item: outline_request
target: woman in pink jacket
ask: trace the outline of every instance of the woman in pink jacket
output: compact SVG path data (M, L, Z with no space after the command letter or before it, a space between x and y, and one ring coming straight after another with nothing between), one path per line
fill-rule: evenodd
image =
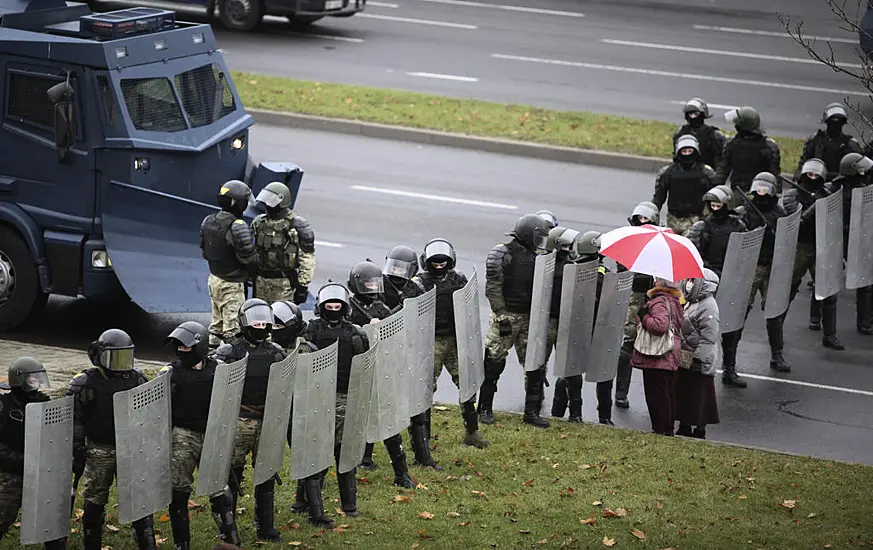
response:
M680 301L681 293L678 284L656 277L654 287L648 291L649 300L638 312L640 330L644 330L656 337L665 335L672 324L673 334L673 348L665 354L660 356L646 355L635 349L632 356L631 365L642 370L645 395L653 432L673 436L675 399L675 378L679 363L683 317L683 309Z

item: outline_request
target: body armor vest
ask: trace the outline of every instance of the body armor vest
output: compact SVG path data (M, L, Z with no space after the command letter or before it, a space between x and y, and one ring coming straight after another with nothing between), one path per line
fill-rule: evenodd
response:
M140 385L140 374L133 370L104 376L98 366L86 370L87 378L86 388L93 392L91 406L88 416L85 422L85 434L88 439L102 445L115 445L115 440L113 395L118 392L132 389Z
M519 243L514 240L506 245L512 258L509 264L504 267L503 278L503 295L507 311L514 313L521 313L526 314L530 312L531 306L536 254L527 250Z
M842 134L834 139L830 138L825 131L819 130L814 138L814 157L823 161L828 173L839 173L840 162L843 157L851 151L847 148L852 137Z
M283 278L297 269L297 262L298 246L296 240L291 237L292 224L293 216L289 215L275 220L264 215L254 226L254 235L259 253L259 274L267 278Z
M770 149L764 136L760 135L754 138L748 137L735 137L732 143L733 162L730 177L731 183L739 188L744 192L748 192L752 181L758 173L768 171L770 166L769 161Z
M702 214L704 205L702 198L708 189L708 183L704 174L704 167L699 162L687 171L677 164L673 165L670 170L670 185L667 204L669 213L678 217L685 217Z
M367 304L363 302L355 296L350 296L351 322L360 326L362 326L370 323L372 319L383 319L391 315L390 311L384 302L377 299Z
M816 241L816 227L815 218L818 212L814 212L809 218L801 222L798 237L798 242L808 244L814 245ZM801 191L796 191L797 200L804 211L812 206L817 199L827 196L823 189L819 188L818 190L814 191L815 195L814 197L805 192ZM806 189L806 187L801 185L802 188Z
M342 321L334 326L322 319L315 319L309 322L313 330L309 331L312 342L319 349L324 349L336 342L338 343L337 355L338 359L337 380L337 394L344 394L348 392L352 359L355 353L353 343L354 330L350 322Z
M429 272L423 272L419 276L425 289L429 290L436 286L436 293L435 332L437 336L456 336L453 297L454 292L464 287L463 279L453 270L447 273L444 278L438 279Z
M222 211L209 216L204 221L202 227L204 243L203 253L208 262L210 273L218 277L227 277L239 274L244 268L237 259L234 248L228 243L227 234L231 226L237 218L229 212Z
M241 403L247 407L240 410L240 416L247 418L262 418L267 394L268 383L271 365L282 359L269 340L254 347L250 347L246 341L242 340L238 345L246 346L249 355L247 365ZM248 409L256 409L254 411Z
M203 362L203 368L199 370L183 367L176 361L170 364L173 366L171 383L174 387L172 406L173 426L189 429L201 433L205 433L207 425L212 389L215 373L216 361L208 356Z
M715 219L715 217L710 215L703 221L706 223L709 234L708 242L702 255L705 265L720 275L723 267L726 254L731 233L744 230L740 226L739 221L736 217L732 215L721 221Z
M12 393L0 394L0 402L2 402L2 413L4 418L0 419L0 464L0 471L19 476L23 475L24 469L25 414L26 405L30 402L42 402L49 401L49 397L39 391L32 400L25 402L20 401Z

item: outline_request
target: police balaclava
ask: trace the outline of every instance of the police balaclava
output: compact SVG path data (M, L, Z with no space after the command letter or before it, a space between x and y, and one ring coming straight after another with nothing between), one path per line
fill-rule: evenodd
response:
M806 188L814 190L820 189L824 183L824 179L817 174L813 173L805 173L801 175L800 180Z
M396 275L387 275L388 280L392 284L395 289L399 291L405 287L408 281L404 278L400 276Z
M283 328L279 329L274 328L271 333L271 339L276 343L286 349L293 347L299 336L302 327L299 324L295 323L291 326L287 326Z
M334 311L322 307L320 312L320 316L332 324L336 324L342 321L344 314L344 310L342 309Z
M685 120L692 128L697 129L702 127L704 123L704 118L703 114L699 111L694 111L690 112L685 112Z
M449 269L450 258L448 256L440 255L427 260L425 269L435 277L441 279L448 273ZM444 264L442 267L438 268L434 265L438 263Z
M697 159L698 153L689 147L680 150L677 156L677 160L682 167L687 169L694 165Z
M775 206L778 199L776 196L772 195L765 194L763 195L755 193L752 198L752 202L756 208L763 212L767 212L772 210Z
M832 116L826 120L826 132L829 137L833 139L839 137L842 133L843 126L847 123L846 119L840 116Z
M261 344L267 339L271 331L270 327L258 328L247 326L242 328L243 335L246 340L255 345Z
M203 357L199 351L197 345L188 351L180 351L177 346L176 353L178 359L183 367L192 368L202 361Z
M717 209L710 208L713 216L718 220L722 220L728 217L729 213L728 204L721 203L721 208Z

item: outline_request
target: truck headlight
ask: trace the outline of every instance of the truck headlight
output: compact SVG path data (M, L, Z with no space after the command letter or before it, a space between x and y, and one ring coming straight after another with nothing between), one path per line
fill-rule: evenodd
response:
M112 266L111 261L108 255L108 252L104 250L96 250L91 252L91 264L93 268L111 268Z

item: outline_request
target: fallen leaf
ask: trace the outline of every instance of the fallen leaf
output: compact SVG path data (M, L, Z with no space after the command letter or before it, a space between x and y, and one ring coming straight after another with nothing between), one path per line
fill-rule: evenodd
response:
M358 478L358 483L365 484L366 484L370 483L369 479L365 476L361 476L363 477Z
M562 490L560 494L563 496L573 496L575 492L575 490L573 487L569 487L564 490Z
M616 516L621 517L623 517L627 515L627 510L623 508L618 508L615 510Z
M616 543L615 539L612 539L605 535L602 541L604 545L604 546L611 547L615 545Z
M560 439L565 439L569 436L566 434L560 434Z
M485 492L473 490L472 493L473 494L480 497L486 497L486 496Z
M593 504L591 505L596 506L600 506L602 505L602 501L598 500L591 503Z
M301 525L299 523L295 522L289 522L289 525L288 525L290 529L300 529L301 527Z
M432 408L438 411L448 411L449 409L448 407L442 406L434 406Z
M303 543L300 541L291 541L287 543L289 544L287 545L294 546L301 546Z
M745 495L739 495L738 498L740 500L746 500L747 498L747 496Z
M412 550L414 550L420 546L421 545L417 542L416 542L412 544L411 549Z
M107 531L108 530L112 532L119 532L120 530L117 526L110 524L106 524Z
M77 508L75 512L75 519L76 521L80 521L84 514L84 510L80 508Z
M462 515L456 512L451 511L446 513L447 517L456 518L461 516Z
M419 483L416 485L416 489L427 490L429 490L427 486L422 483Z
M534 482L534 479L530 479L530 480L524 482L523 485L523 486L528 487L532 486Z
M404 495L396 495L393 500L396 502L411 501L412 499L411 497Z
M467 522L462 522L458 523L458 526L469 526L471 522L469 521L465 521Z
M344 529L347 529L351 527L351 525L349 524L341 524L337 527Z
M632 535L641 540L645 540L647 538L645 533L642 531L638 529L634 528L631 533L632 533Z
M580 469L589 469L593 468L593 466L589 464L584 464L580 466Z
M346 529L340 526L339 527L335 527L334 530L335 533L342 533L346 531Z
M155 540L156 544L156 545L160 546L161 545L168 540L167 538L159 536L156 536ZM111 550L111 546L110 549Z
M420 513L418 517L422 519L424 519L428 520L433 519L434 515L433 513L427 511L423 511L425 512Z
M530 530L525 529L523 530L519 530L519 533L524 534L530 534Z
M796 504L796 500L783 500L781 504L781 506L786 508L791 509L795 508Z
M203 508L203 504L197 502L192 500L188 500L188 506L189 510L198 510Z
M585 519L580 519L580 524L585 525L593 525L596 523L596 519L594 517L590 517Z
M817 514L815 513L810 513L807 515L807 519L810 519L816 517Z
M561 464L558 463L556 463L552 465L552 468L555 469Z
M537 542L539 544L546 544L548 543L548 539L542 539Z
M159 522L168 522L169 520L169 516L166 514L162 514L158 519Z

